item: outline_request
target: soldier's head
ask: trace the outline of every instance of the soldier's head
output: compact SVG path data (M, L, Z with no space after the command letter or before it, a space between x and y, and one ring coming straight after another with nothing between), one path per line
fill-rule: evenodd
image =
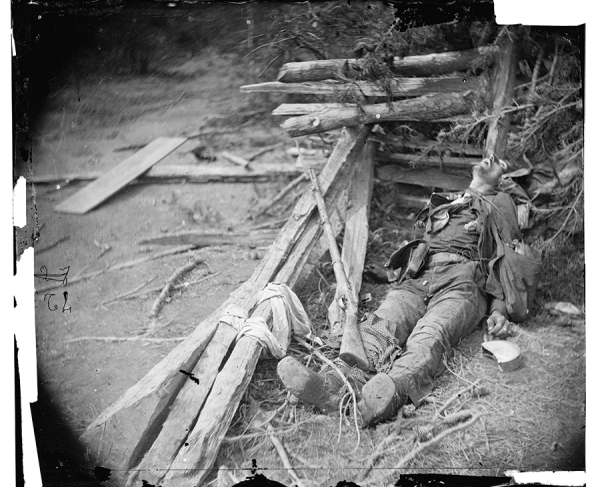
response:
M509 170L509 164L505 161L497 158L493 155L484 158L481 162L474 166L472 171L473 179L470 186L481 190L486 189L495 189L497 187L502 175Z

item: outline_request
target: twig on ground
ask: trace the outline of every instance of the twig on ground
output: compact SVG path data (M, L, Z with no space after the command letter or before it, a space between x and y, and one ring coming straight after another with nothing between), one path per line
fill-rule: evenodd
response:
M71 239L70 235L66 235L61 237L60 238L44 247L38 248L40 249L35 249L35 254L39 254L48 250L49 250L57 245L62 242Z
M486 444L487 452L488 454L490 451L490 447L489 442L486 425L485 420L486 419L482 417L480 418L483 425L484 432Z
M285 408L289 403L289 401L287 397L283 404L274 411L273 412L269 418L258 425L257 428L261 428L272 421L278 413L284 410ZM289 397L289 392L288 395Z
M254 216L259 216L265 213L275 205L280 202L283 198L297 186L302 183L306 179L306 175L303 173L283 188L277 195L272 198L260 209L258 211Z
M453 371L449 368L446 361L444 361L444 365L447 370L453 375L465 382L466 382L472 386L470 387L476 387L479 380L475 382L472 382L462 377Z
M154 302L149 316L153 318L157 317L164 303L172 289L174 285L174 282L188 272L192 270L199 265L202 261L194 257L194 260L181 267L175 271L164 286L160 294Z
M274 429L269 423L267 426L269 437L278 454L288 474L299 487L303 487L304 483L296 474L290 462L285 448L281 442L274 433Z
M548 83L551 87L553 79L553 78L558 60L559 56L559 44L557 40L555 42L555 48L553 60L549 73L549 76Z
M289 218L285 218L273 221L270 221L254 225L253 225L249 228L252 230L269 229L278 228L289 220Z
M470 420L452 427L448 429L431 439L420 444L400 459L400 461L394 467L394 469L401 469L407 462L411 460L417 455L428 448L436 444L445 437L451 434L466 428L470 426L479 419L479 418L488 413L480 413L473 416Z
M156 279L156 276L152 277L152 278L138 286L134 289L118 295L114 297L104 301L99 304L98 307L100 307L118 300L126 298L136 293L151 282Z
M139 264L166 256L173 255L191 250L197 247L196 245L185 245L183 246L179 246L172 249L148 256L119 264L86 274L80 274L68 280L68 284L72 284L81 280L85 280L100 276L101 275L108 272L122 269L132 267ZM49 284L49 285L36 288L36 292L41 292L63 286L62 281Z
M171 342L182 341L186 339L186 337L164 338L151 338L144 336L125 337L107 336L104 337L100 336L83 336L64 341L67 343L73 343L83 341L92 341L115 342L140 341L159 342Z
M281 143L274 144L263 148L257 151L247 158L248 161L252 161L258 157L279 147L283 145L285 143L283 142L279 142Z
M181 283L173 286L172 291L177 290L191 286L200 283L217 276L221 274L220 271L212 274L207 275L200 279L194 281ZM149 294L157 292L161 292L165 285L162 285L143 292L122 298L127 300L132 299L136 299L140 297L145 296Z
M442 413L446 409L451 405L451 403L461 396L464 393L476 387L476 385L480 383L479 379L472 384L460 390L448 399L441 407L436 413L436 416L443 418Z
M358 481L363 481L373 468L378 459L382 456L390 452L403 445L414 442L414 438L405 439L397 442L387 448L383 448L388 445L398 438L398 433L393 433L379 444L376 452L362 459L363 462L368 462L367 466L359 473L356 479Z

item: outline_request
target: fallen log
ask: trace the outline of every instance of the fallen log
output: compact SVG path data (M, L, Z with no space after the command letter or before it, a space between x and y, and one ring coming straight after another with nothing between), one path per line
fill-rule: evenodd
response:
M455 173L444 172L440 169L413 169L403 168L397 165L387 165L376 168L376 177L381 180L415 185L430 188L440 188L450 191L456 191L463 190L469 186L471 179L470 174L466 171L462 171Z
M479 77L447 77L443 78L401 78L389 80L385 87L373 81L356 81L348 83L327 81L321 82L288 83L276 82L268 82L243 86L239 89L243 93L277 93L315 95L335 97L393 97L401 97L418 96L431 93L449 93L480 89L482 81Z
M203 390L199 390L197 384L187 383L170 408L169 417L150 448L128 479L128 486L138 485L143 480L155 485L174 486L201 485L205 477L209 474L221 442L228 430L240 400L251 378L263 347L253 338L242 337L235 346L226 362L222 365L225 353L213 353L213 344L232 344L237 334L230 325L221 322L211 343L211 354L203 355L193 371L194 375L203 378L202 384L213 384L207 396ZM294 285L313 246L321 234L318 215L314 211L311 192L307 191L298 204L276 242L261 264L273 260L270 256L277 255L279 267L274 269L268 280ZM334 181L330 182L327 197L335 199L341 194L351 175L352 154L346 151L348 147L361 146L368 132L364 130L350 138L348 132L344 132L324 172L335 166L341 166ZM252 313L253 317L260 316L268 320L272 310L268 303L262 303ZM255 295L264 287L253 282ZM254 303L245 303L244 308L249 310ZM298 221L305 222L299 228Z
M325 110L333 110L356 109L360 106L352 103L315 103L293 104L286 104L284 103L275 108L272 113L273 115L284 116L295 116L308 115ZM451 123L459 121L463 121L468 122L473 120L472 116L458 116L428 119L427 122L441 123L446 122ZM412 121L412 119L401 119L397 121Z
M198 165L185 164L179 165L156 165L135 181L142 183L152 183L169 182L173 180L185 180L196 183L217 182L241 182L263 180L269 180L279 176L297 176L303 172L293 164L271 163L252 163L252 172L240 166ZM87 181L99 178L104 173L101 171L92 171L83 173L70 173L51 175L36 175L31 178L32 184L57 184L65 182ZM128 184L135 184L134 182Z
M493 61L495 55L498 51L498 46L484 46L475 49L404 57L394 57L390 67L397 75L409 77L434 76L459 71L466 71L475 66L482 66ZM363 73L367 59L333 59L288 63L283 65L277 77L277 81L288 83L294 83L312 81L320 81L328 79L343 79L354 78Z
M219 233L193 232L182 232L171 234L161 235L144 239L138 242L139 245L193 245L198 248L207 246L228 245L233 245L255 247L269 245L275 240L278 232L266 230L267 231L259 231L243 233L233 233L223 232Z
M441 167L445 166L454 168L469 169L480 162L482 158L455 157L449 156L420 154L386 153L376 155L378 162L387 163L395 163L403 165L407 165L417 167Z
M207 345L211 342L211 350L223 342L222 349L228 348L234 338L226 324L219 325L219 320L228 306L235 305L248 309L255 303L257 291L262 289L280 274L280 269L287 269L285 264L301 257L302 252L295 252L299 240L319 230L315 214L316 207L311 194L307 192L298 202L292 215L274 243L249 280L237 289L225 302L197 327L187 339L172 350L141 379L92 422L81 436L81 440L91 453L97 464L125 474L136 465L154 442L160 432L177 435L178 442L184 431L170 432L161 427L176 397L188 379L180 370L193 371ZM329 189L341 171L348 167L347 158L354 146L363 144L369 130L345 130L319 178L323 187ZM218 369L223 359L214 355L212 365ZM186 414L193 423L198 409Z
M339 128L363 124L381 123L387 121L429 121L469 113L472 109L475 96L471 91L466 93L440 94L424 95L420 97L394 102L359 106L350 104L346 107L322 108L309 114L286 120L281 126L285 130L293 137L332 130Z

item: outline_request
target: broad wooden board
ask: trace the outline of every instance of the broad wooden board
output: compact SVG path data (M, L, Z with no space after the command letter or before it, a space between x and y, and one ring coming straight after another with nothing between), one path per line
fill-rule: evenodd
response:
M116 193L133 180L142 174L185 142L187 138L178 137L176 138L160 137L155 140L79 191L55 207L55 211L66 213L84 214L97 206Z

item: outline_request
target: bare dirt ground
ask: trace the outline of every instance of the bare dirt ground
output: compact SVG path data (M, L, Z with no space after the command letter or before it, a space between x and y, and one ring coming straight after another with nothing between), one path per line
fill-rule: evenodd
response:
M243 156L279 141L294 145L268 114L274 103L257 95L240 95L239 86L256 81L254 72L236 54L224 54L208 47L191 57L182 53L162 59L148 75L129 75L66 77L55 82L34 131L33 176L109 170L133 152L116 149L146 144L158 137L194 133L200 128L233 131L190 140L158 164L200 164L190 151L200 143L214 151L227 150ZM561 326L540 311L528 324L526 334L513 338L525 355L524 367L514 373L503 373L481 354L479 332L466 339L448 361L448 369L427 404L414 413L413 419L428 420L448 398L477 379L488 394L477 397L462 395L450 410L469 409L486 413L484 418L403 465L406 470L393 469L411 447L412 428L401 433L403 443L391 442L359 485L377 485L394 480L400 472L434 472L500 476L506 469L535 470L576 470L584 468L583 447L585 420L585 339L583 331ZM107 342L70 340L88 336L129 337L140 335L149 326L148 314L157 293L138 299L101 303L153 279L147 288L162 284L190 258L185 252L67 285L69 312L62 312L62 289L52 290L58 309L52 311L41 292L36 295L36 325L39 378L58 411L59 420L79 435L94 418L146 374L177 342ZM183 229L231 229L246 223L251 209L273 195L290 179L261 183L236 183L131 185L86 215L60 214L52 208L82 187L82 183L35 186L35 199L41 231L36 246L35 269L45 266L50 271L70 265L69 277L89 273L163 249L138 246L141 239ZM318 415L311 407L301 404L284 406L272 422L299 476L309 485L334 485L338 480L359 478L373 453L392 430L393 423L362 431L359 447L352 422L343 422L338 440L339 415ZM262 251L222 245L192 252L204 261L184 281L204 280L175 293L161 313L154 338L184 338L254 271ZM265 431L253 429L258 421L284 404L286 395L275 373L275 360L261 361L216 463L232 470L219 477L228 486L247 475L253 458L268 477L290 486L291 481ZM397 193L378 183L372 220L374 233L369 261L381 263L386 251L397 245L412 209L397 207L390 217L389 210ZM334 277L325 263L298 292L320 333L326 331L325 313ZM372 308L385 292L385 286L365 283L364 290L373 294ZM261 160L293 162L281 148L265 154ZM292 353L317 369L316 359L293 346ZM48 250L43 248L62 238L67 238ZM110 245L110 250L100 255L102 245ZM570 276L583 286L582 276Z

